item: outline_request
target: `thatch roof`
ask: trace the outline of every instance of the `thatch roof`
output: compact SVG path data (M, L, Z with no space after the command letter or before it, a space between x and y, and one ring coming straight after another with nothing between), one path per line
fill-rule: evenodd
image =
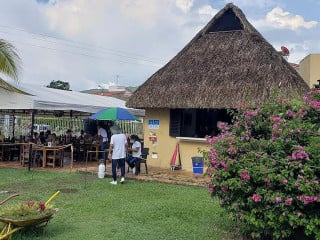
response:
M231 3L225 6L177 55L136 90L127 103L126 107L143 108L226 108L238 106L240 102L247 102L253 106L257 106L273 97L275 91L283 93L287 96L302 96L309 90L308 86L294 69L262 36L247 20L242 11Z

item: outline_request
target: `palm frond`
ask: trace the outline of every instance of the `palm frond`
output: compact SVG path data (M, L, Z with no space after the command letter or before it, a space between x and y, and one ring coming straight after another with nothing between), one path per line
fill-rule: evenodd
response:
M27 95L32 95L15 87L8 83L4 80L1 77L0 79L0 88L1 88L5 89L11 92L14 92Z
M1 72L7 75L13 79L13 80L18 81L18 76L20 69L21 60L17 53L15 48L13 45L2 39L0 39L0 72Z

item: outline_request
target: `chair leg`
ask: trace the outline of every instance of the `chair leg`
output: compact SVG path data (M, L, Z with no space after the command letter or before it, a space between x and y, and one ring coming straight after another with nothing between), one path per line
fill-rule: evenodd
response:
M145 166L146 174L148 174L148 170L147 163L145 161Z

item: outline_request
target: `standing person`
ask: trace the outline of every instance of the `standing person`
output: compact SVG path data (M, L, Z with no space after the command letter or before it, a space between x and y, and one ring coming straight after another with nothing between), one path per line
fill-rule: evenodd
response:
M109 160L111 157L112 161L112 174L113 180L110 184L117 184L117 165L119 165L121 173L121 183L124 183L125 179L124 180L125 174L125 162L127 146L128 146L127 141L126 135L122 133L121 129L116 125L115 125L111 127L110 126L110 130L113 135L111 136L109 152Z
M102 158L105 164L106 159L106 157L105 150L109 147L107 146L108 142L108 136L107 131L103 128L101 124L99 124L98 127L98 133L97 133L100 138L100 151L102 151Z
M81 130L80 132L79 139L84 139L84 138L86 134L84 131L85 130Z
M45 134L42 130L39 135L39 139L41 143L41 144L45 144L46 141Z
M66 131L65 138L65 144L70 144L72 139L72 131L73 130L69 129Z
M5 136L1 134L1 130L0 133L0 142L3 142L5 137Z
M136 168L136 164L139 159L141 156L141 145L139 137L136 135L131 135L130 138L130 143L132 144L131 148L128 149L128 152L130 152L133 154L131 156L126 159L128 160L126 160L130 168L131 167L133 169L133 173L137 175L139 174L140 167Z

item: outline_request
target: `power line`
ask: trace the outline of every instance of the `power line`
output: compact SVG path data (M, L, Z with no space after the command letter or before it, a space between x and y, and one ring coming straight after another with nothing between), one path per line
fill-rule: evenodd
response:
M95 46L87 43L79 42L62 38L50 36L45 34L33 33L22 29L16 28L0 25L0 28L5 28L10 30L14 30L24 32L32 36L31 38L36 40L45 41L46 45L49 42L56 44L60 44L65 47L65 46L74 48L82 50L97 51L115 56L139 61L149 63L154 66L158 66L162 65L152 60L157 58L150 58L145 56L132 53L129 53L122 51L115 50L99 46ZM45 47L37 45L34 45L30 44L35 47L46 48L50 50L61 51L67 52L73 54L78 54L78 53L70 51L59 49ZM120 61L120 62L132 64L143 65L148 65L148 64L128 62L126 61ZM96 56L88 54L79 53L79 55L90 57L96 57ZM8 31L0 31L7 34L11 33ZM131 56L127 54L133 55ZM14 41L17 42L19 41ZM159 60L161 59L156 59Z
M59 52L63 52L74 55L79 55L81 56L93 58L107 60L116 60L114 59L109 59L105 57L96 55L91 55L86 53L76 52L71 51L67 50L60 49L49 47L32 44L24 42L21 42L13 40L12 42L19 43L26 45L28 45L34 47L41 48L45 49ZM141 62L140 63L136 62L122 61L124 60L117 59L118 62L123 63L139 65L151 66L158 67L158 65L152 64L145 64Z

